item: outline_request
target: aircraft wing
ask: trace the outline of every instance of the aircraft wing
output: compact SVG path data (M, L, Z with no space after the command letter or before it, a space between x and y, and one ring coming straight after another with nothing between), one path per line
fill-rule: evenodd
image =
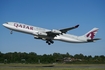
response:
M63 33L66 33L68 31L79 27L79 25L74 26L69 28L61 29L59 30Z
M78 28L79 25L78 25L68 28L57 30L53 30L46 32L48 36L52 37L56 37L55 36L60 34L65 33L70 30L77 28Z
M59 34L51 32L51 31L47 32L46 32L49 37L55 37L56 35L60 35Z

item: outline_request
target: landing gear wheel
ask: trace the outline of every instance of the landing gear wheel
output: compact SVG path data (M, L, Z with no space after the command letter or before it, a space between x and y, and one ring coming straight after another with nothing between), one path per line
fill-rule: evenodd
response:
M46 41L46 43L49 43L49 41Z
M46 44L47 42L49 46L50 45L54 43L54 41L50 40L46 40Z
M51 45L51 43L48 43L48 45Z
M51 40L50 42L53 44L55 42Z

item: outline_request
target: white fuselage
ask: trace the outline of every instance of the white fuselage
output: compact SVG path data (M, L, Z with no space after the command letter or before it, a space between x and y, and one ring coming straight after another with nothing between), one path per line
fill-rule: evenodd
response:
M53 39L65 42L74 43L86 43L88 41L85 39L80 39L80 37L78 36L73 35L69 34L65 34L58 36Z
M9 29L15 31L24 33L33 35L39 37L41 37L43 39L48 39L46 38L50 39L51 38L53 40L57 40L66 42L77 43L86 43L87 42L87 38L79 36L72 35L63 33L63 34L58 35L53 38L52 37L48 37L46 34L46 31L52 31L50 30L38 27L28 25L14 22L9 22L2 25ZM40 34L40 35L39 36L39 34Z

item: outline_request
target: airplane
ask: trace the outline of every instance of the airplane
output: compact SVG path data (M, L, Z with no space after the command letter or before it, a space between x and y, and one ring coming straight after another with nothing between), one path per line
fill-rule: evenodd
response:
M79 25L78 25L71 27L63 29L58 30L56 29L49 30L49 29L42 28L34 26L32 26L24 24L17 22L7 22L3 24L3 26L11 30L10 32L12 35L13 31L15 31L20 32L28 34L33 35L35 39L38 39L45 40L48 45L52 44L55 42L52 40L64 41L62 42L76 43L88 43L93 42L97 40L100 40L100 38L94 38L94 37L96 34L98 30L98 28L94 28L85 34L81 36L77 36L69 34L65 34L70 30L75 29L79 27Z

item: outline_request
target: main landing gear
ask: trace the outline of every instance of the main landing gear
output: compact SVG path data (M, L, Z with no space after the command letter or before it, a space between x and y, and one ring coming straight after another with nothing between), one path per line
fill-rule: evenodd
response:
M55 42L51 40L46 40L46 43L48 43L48 45L53 44Z

